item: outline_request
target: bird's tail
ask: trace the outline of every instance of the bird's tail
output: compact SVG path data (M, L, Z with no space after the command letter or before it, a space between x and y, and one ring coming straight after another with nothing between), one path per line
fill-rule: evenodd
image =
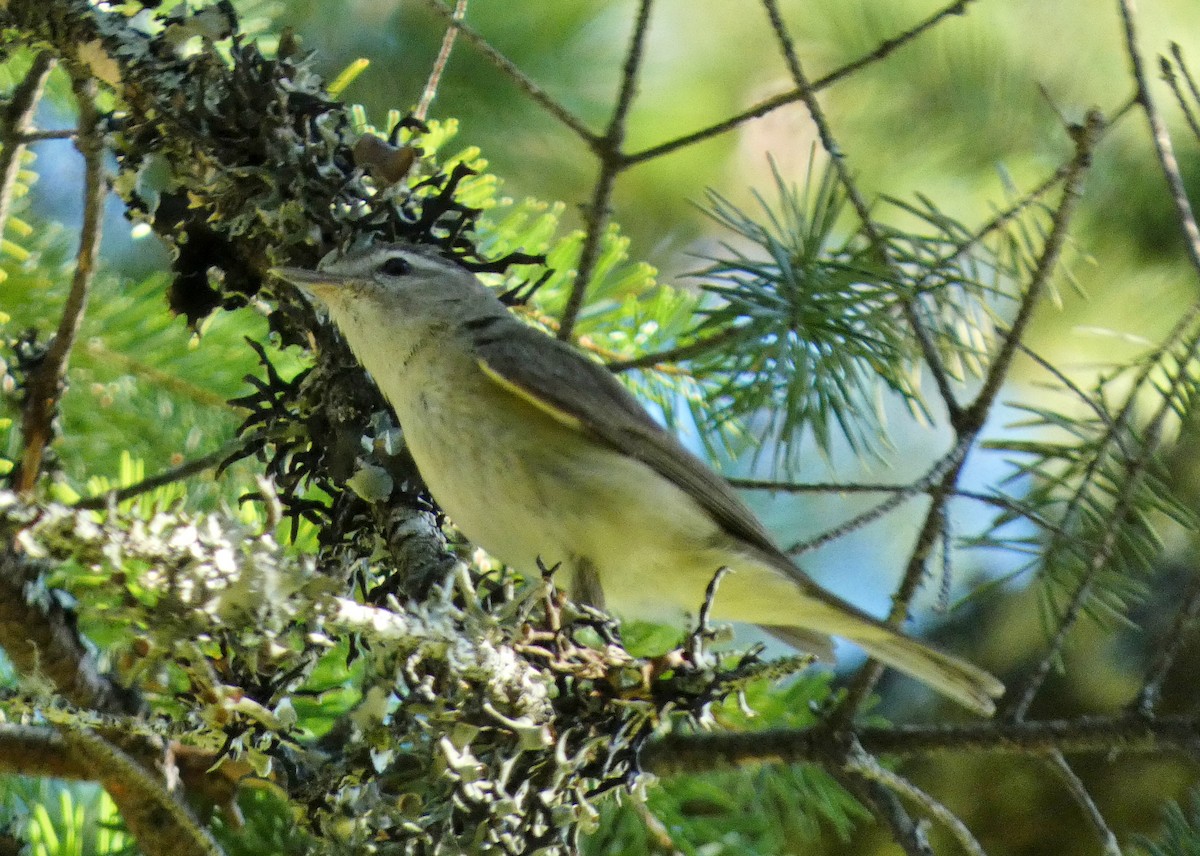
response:
M961 659L938 650L923 642L911 638L847 604L836 614L836 621L822 628L858 645L872 657L912 677L944 695L984 715L992 715L995 707L993 699L1002 695L1005 689L1002 683L988 672ZM782 640L804 651L812 652L821 660L831 659L827 636L818 632L788 626L772 625L764 628ZM824 645L818 644L812 640L824 640Z
M995 712L994 699L1004 694L1003 683L984 670L904 634L900 631L813 583L782 554L769 554L752 563L744 562L723 580L714 603L714 615L719 618L753 621L793 645L820 654L828 651L827 636L841 637L860 646L872 657L908 675L961 704L987 716Z
M880 626L871 633L869 638L849 637L872 657L918 680L950 698L986 716L993 714L995 709L994 699L1002 696L1006 688L999 680L988 672L968 662L938 650L889 628Z

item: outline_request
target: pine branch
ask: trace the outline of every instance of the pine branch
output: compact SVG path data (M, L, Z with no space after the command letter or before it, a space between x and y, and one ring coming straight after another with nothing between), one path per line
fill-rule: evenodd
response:
M1155 453L1167 416L1174 412L1172 399L1179 386L1189 382L1188 367L1200 347L1200 331L1187 345L1177 370L1173 375L1156 412L1148 422L1140 449L1125 465L1124 477L1117 488L1109 518L1112 523L1104 529L1102 536L1085 561L1085 570L1078 580L1068 603L1062 611L1058 626L1045 653L1020 691L1010 696L1007 715L1016 721L1024 717L1081 614L1100 573L1111 559L1117 547L1121 528L1119 524L1135 509L1135 497ZM1067 519L1080 508L1092 474L1098 470L1103 459L1103 453L1098 453L1089 463L1086 476L1077 489L1067 509ZM1120 430L1131 417L1136 399L1132 393L1113 423L1114 429ZM1045 549L1046 562L1067 543L1053 540ZM1138 391L1158 360L1147 363L1133 389ZM1105 436L1105 442L1115 435L1111 429ZM1066 544L1065 549L1076 551L1075 545Z
M861 228L885 266L891 268L894 264L887 242L871 216L868 204L852 176L831 127L801 66L792 40L784 23L776 0L762 0L788 67L817 131L821 144L838 176L839 181L859 218ZM904 316L912 330L950 418L951 424L956 424L959 408L951 387L950 380L932 338L918 314L914 302L910 299L902 301Z

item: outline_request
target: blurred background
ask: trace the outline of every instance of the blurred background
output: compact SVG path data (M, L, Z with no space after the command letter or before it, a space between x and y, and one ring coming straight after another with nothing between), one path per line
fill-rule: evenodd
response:
M870 199L930 197L945 212L975 227L1051 174L1072 152L1065 126L1093 107L1114 116L1134 95L1115 4L1084 0L981 0L884 60L825 89L819 96L851 168ZM63 454L106 460L117 479L123 455L152 471L222 444L239 420L225 405L255 361L240 342L254 322L217 315L206 326L204 345L160 310L166 257L153 238L133 239L115 198L110 200L106 269L80 348L66 418L72 425ZM1198 291L1142 116L1130 110L1103 140L1064 262L1075 282L1059 276L1056 300L1042 305L1028 343L1082 383L1163 335ZM817 139L804 106L792 103L733 130L628 170L616 186L614 220L631 239L630 256L653 263L665 283L691 289L699 255L732 238L698 208L710 188L749 210L775 197L768 158L794 183L803 184ZM636 152L715 123L793 86L760 5L726 0L661 0L654 6L645 71L629 118L630 150ZM459 121L459 133L449 147L478 146L511 197L565 202L564 226L578 226L598 168L587 148L460 38L428 116ZM410 110L420 95L446 27L417 0L253 0L237 4L245 21L261 20L264 31L293 26L329 80L360 57L371 63L342 94L381 126L388 109ZM562 0L553 3L471 0L466 21L549 93L598 131L607 123L635 10L633 2ZM972 757L906 763L905 770L964 819L992 855L1099 853L1077 805L1039 762ZM702 786L668 784L650 802L687 853L889 853L897 848L867 826L848 833L826 820L766 837L750 828L764 817L786 817L788 805L761 805L765 793L752 772ZM1114 632L1082 624L1031 717L1118 710L1139 688L1147 640L1164 631L1183 583L1195 570L1196 544L1180 535L1166 543L1155 592L1133 618L1144 626ZM796 0L781 3L806 73L815 79L872 50L942 7L931 0ZM1033 597L1020 579L946 614L935 613L932 594L921 602L919 620L933 637L1010 680L1035 661L1045 640ZM806 566L828 586L877 614L885 609L924 507L919 501L806 557ZM1183 761L1094 758L1077 769L1121 838L1157 829L1163 801L1185 795L1198 771ZM816 480L903 482L921 474L948 446L949 433L914 421L896 406L890 426L894 448L869 461L837 448L828 459L812 453L795 477ZM41 251L69 265L81 166L69 142L37 146L39 183L26 219L64 222L66 232L40 236ZM750 497L783 543L823 532L871 504L874 497ZM1162 0L1142 8L1142 48L1153 58L1176 42L1193 68L1200 69L1200 3ZM0 290L13 330L55 320L65 290L16 270ZM964 549L953 557L955 596L1014 568L1009 555ZM657 852L627 810L611 816L587 848L592 853ZM927 719L937 701L906 681L885 683L880 710L893 719ZM1195 704L1195 652L1178 663L1163 711ZM993 485L1009 471L1002 457L978 453L971 459L963 487ZM1187 497L1200 496L1194 439L1183 438L1172 469ZM1002 400L1037 401L1044 376L1020 364ZM968 502L954 504L953 530L964 535L985 527L993 512ZM1189 180L1200 171L1200 146L1181 131L1177 152ZM71 120L47 102L39 126L60 128ZM1000 406L988 431L997 433L1017 416ZM1165 90L1155 90L1177 130L1183 125ZM148 365L139 356L150 344L167 358ZM729 461L727 472L750 475L749 464ZM903 213L878 202L882 219ZM934 832L938 852L953 852Z

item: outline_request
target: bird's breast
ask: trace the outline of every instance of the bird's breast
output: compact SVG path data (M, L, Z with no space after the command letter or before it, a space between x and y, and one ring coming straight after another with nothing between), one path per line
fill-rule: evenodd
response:
M596 570L608 604L626 615L666 619L699 607L705 584L717 567L704 557L719 534L716 523L692 498L645 464L604 445L557 420L494 383L473 365L461 364L435 372L442 380L394 390L382 387L396 409L410 451L434 499L469 540L502 561L528 573L536 573L539 560L546 568L561 564L569 573L585 563Z

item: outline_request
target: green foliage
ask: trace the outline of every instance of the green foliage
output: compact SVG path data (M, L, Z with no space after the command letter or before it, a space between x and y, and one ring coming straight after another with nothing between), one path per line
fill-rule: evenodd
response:
M126 856L134 851L131 837L124 831L120 816L112 800L99 786L11 777L4 777L0 782L0 826L17 832L30 843L29 856Z
M1138 856L1200 856L1200 794L1193 792L1187 810L1174 801L1166 805L1163 812L1163 827L1161 833L1154 839L1144 836L1137 836L1134 853Z
M715 192L710 192L708 215L753 246L754 255L726 242L723 255L709 258L710 264L699 272L705 291L717 300L705 309L694 338L728 337L729 345L695 359L692 367L698 376L716 380L711 407L723 417L756 418L756 433L776 451L778 462L791 469L809 432L822 451L829 454L835 428L855 452L877 451L883 421L880 394L885 387L909 400L917 395L910 372L911 338L896 307L904 295L888 282L885 270L875 259L874 250L856 238L838 240L837 228L846 199L833 169L808 175L803 190L790 185L777 169L772 170L779 199L777 209L756 194L762 210L760 216L749 215Z
M228 856L305 856L313 852L314 842L301 825L297 824L290 805L276 793L267 788L246 788L240 792L237 805L240 817L236 824L225 815L219 813L213 816L212 831Z
M1163 549L1161 531L1168 521L1193 533L1199 524L1196 513L1177 493L1162 456L1164 438L1195 422L1197 397L1197 337L1193 334L1171 346L1158 347L1138 361L1101 376L1090 391L1059 381L1059 406L1016 405L1027 417L1009 428L1029 431L1035 439L996 439L984 446L1006 454L1013 469L1005 483L1023 488L1019 494L1003 497L1006 508L983 535L970 541L975 546L1006 549L1030 557L1013 575L1033 572L1041 583L1043 622L1049 633L1078 599L1085 612L1097 620L1123 621L1130 607L1145 596L1146 581ZM1016 524L1022 520L1034 524L1034 533ZM1124 402L1114 409L1113 397Z

